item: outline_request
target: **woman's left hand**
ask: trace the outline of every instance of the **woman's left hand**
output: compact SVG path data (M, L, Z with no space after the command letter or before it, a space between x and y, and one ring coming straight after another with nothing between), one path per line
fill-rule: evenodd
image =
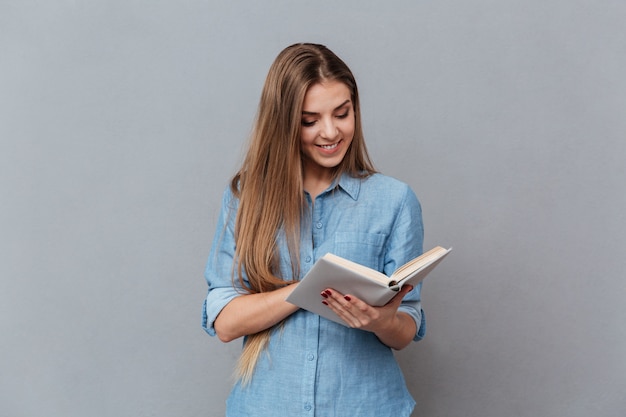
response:
M406 344L413 338L415 326L412 331L406 331L406 324L414 323L412 319L405 314L399 313L398 309L405 295L412 290L412 286L405 286L385 305L381 307L376 307L369 305L351 294L342 294L331 288L327 289L321 293L323 303L331 309L351 327L374 332L386 345L399 349L405 346L406 335L410 336ZM399 336L401 344L396 343ZM407 317L410 323L406 321Z

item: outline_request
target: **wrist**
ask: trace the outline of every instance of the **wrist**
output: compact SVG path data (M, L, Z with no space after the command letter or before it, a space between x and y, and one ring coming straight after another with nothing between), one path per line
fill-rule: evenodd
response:
M409 316L406 313L396 312L387 324L382 328L374 333L382 343L396 350L404 349L413 339L414 335L416 332L416 326L414 320Z

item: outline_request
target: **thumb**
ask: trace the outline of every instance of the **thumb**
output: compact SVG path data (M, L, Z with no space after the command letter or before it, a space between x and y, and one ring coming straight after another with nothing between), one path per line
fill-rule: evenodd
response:
M413 286L411 285L404 285L400 290L389 302L388 305L391 304L396 304L399 306L403 299L406 294L410 292L413 288Z

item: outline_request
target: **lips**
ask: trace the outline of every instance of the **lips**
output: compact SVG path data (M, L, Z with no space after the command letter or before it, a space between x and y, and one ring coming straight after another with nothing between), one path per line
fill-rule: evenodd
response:
M341 142L341 140L333 144L327 145L315 145L318 147L325 150L333 150L337 148Z

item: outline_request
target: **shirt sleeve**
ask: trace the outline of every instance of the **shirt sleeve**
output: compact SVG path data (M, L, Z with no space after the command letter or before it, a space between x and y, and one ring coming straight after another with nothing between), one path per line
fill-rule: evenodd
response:
M402 203L399 208L392 232L389 239L385 257L384 271L389 276L394 270L410 260L422 254L424 233L423 228L421 205L415 194L407 185ZM426 329L425 316L421 306L421 294L422 282L410 292L404 298L399 310L410 315L415 320L417 331L413 341L420 341L425 335Z
M214 322L220 312L231 300L244 292L239 283L238 279L233 279L233 262L235 254L234 228L237 205L237 200L228 188L223 194L222 205L204 275L208 286L208 293L203 306L202 327L210 336L215 336Z

